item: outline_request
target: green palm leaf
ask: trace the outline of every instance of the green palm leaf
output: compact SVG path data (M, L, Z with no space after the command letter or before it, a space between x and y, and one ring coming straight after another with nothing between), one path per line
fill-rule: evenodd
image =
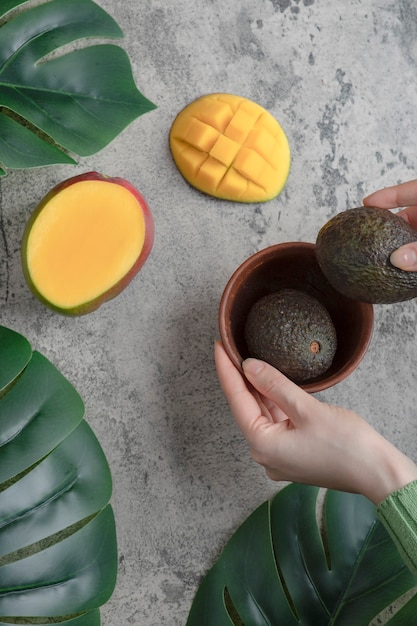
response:
M32 351L29 343L24 337L5 328L0 326L0 361L1 365L0 370L0 397L9 383L15 379L22 371L30 360Z
M101 623L100 618L100 614L98 610L97 610L82 614L78 616L65 621L62 626L100 626ZM60 622L52 622L50 621L41 623L38 619L36 622L36 626L51 626L51 624ZM11 622L6 622L0 621L0 626L11 626ZM26 620L20 623L24 624L31 624Z
M293 484L280 491L271 502L265 502L250 516L231 538L217 562L204 578L194 600L186 626L267 626L326 626L365 626L379 613L417 585L417 581L412 575L401 559L395 545L382 525L375 517L375 507L363 497L329 490L325 498L324 516L325 533L321 532L316 513L318 488ZM413 623L410 619L417 609L417 595L413 598L387 623L391 626L403 626Z
M156 107L140 93L135 84L128 56L121 47L110 44L90 45L75 49L74 42L94 37L110 39L123 38L123 32L108 14L91 0L51 0L38 6L30 6L20 0L3 0L0 9L0 19L6 20L0 29L0 162L3 166L0 174L5 174L5 168L27 168L59 163L75 163L68 151L80 156L91 155L104 147L137 117ZM7 18L10 10L18 7L18 11ZM72 45L72 49L62 48Z
M26 339L13 331L0 326L0 384L4 387L0 399L0 617L0 625L8 623L7 619L37 618L34 623L54 618L54 624L63 622L68 626L100 626L99 608L110 597L115 585L117 569L117 549L114 517L109 501L112 489L111 475L104 454L94 433L83 418L84 408L81 398L73 387L45 357L32 349Z

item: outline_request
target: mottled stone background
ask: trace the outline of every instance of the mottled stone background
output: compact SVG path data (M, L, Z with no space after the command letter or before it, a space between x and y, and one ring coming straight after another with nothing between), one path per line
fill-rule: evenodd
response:
M249 457L247 447L232 420L217 383L212 355L217 329L217 309L222 290L235 267L254 252L273 243L293 240L314 241L318 229L334 213L360 204L363 196L381 187L417 177L417 6L414 0L147 0L99 0L99 4L114 16L127 35L122 44L130 55L138 88L159 107L136 121L104 151L73 166L52 167L36 171L12 172L1 181L0 282L1 323L26 335L34 346L52 360L81 393L86 405L86 417L105 450L114 478L113 504L117 520L120 566L117 590L102 611L103 626L183 626L200 579L214 561L229 537L249 513L281 486L271 483ZM23 225L40 198L60 180L92 169L129 179L146 197L155 217L156 237L152 256L127 291L92 315L72 319L56 315L33 298L25 285L20 266L19 248ZM168 129L179 110L196 97L214 91L233 92L259 102L279 120L288 136L292 151L292 168L285 190L278 198L266 204L240 205L207 197L188 186L175 168L168 149ZM416 302L377 307L373 344L355 374L319 397L357 410L407 454L417 459Z

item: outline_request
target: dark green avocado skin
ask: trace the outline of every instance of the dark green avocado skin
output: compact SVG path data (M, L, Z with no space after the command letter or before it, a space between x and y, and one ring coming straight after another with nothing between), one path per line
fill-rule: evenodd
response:
M295 289L284 289L271 293L256 301L250 310L245 325L245 339L250 356L264 360L278 369L295 382L300 384L312 381L328 370L332 363L336 351L337 343L336 331L328 311L317 299L306 293ZM311 350L312 343L320 349L316 352Z
M347 297L352 299L374 304L388 304L407 300L417 297L417 272L408 272L395 267L390 263L390 256L393 251L403 245L417 240L417 232L402 218L388 210L372 207L358 207L339 213L324 225L318 233L315 252L318 263L323 273L334 288Z

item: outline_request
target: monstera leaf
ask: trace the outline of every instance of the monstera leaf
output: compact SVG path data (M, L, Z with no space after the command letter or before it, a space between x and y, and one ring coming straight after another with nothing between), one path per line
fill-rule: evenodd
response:
M316 514L319 489L293 484L280 491L271 502L265 502L248 518L232 537L217 562L204 578L194 599L186 626L303 626L367 626L372 619L406 592L417 585L417 581L403 563L395 546L381 523L376 520L374 506L363 497L334 491L327 491L324 508L323 533ZM410 626L415 623L417 611L417 596L415 595L386 622L390 626Z
M122 39L123 33L115 22L107 13L91 0L50 0L37 6L24 0L1 0L0 6L0 123L0 175L5 175L5 168L27 168L59 163L75 163L68 152L81 156L91 155L104 147L134 119L156 107L136 89L128 56L121 47L112 44L78 45L87 38Z
M66 626L100 626L99 607L108 600L115 586L117 567L117 552L114 516L109 502L112 486L108 464L97 439L83 417L84 409L83 402L73 387L45 357L33 350L26 339L15 332L0 326L0 624L21 623L38 625L64 622Z

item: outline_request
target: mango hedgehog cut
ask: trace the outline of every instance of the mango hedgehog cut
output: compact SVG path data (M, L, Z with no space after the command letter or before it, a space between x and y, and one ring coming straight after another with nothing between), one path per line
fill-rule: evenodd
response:
M222 93L215 93L203 96L190 103L177 115L170 129L169 138L171 152L175 163L186 181L198 190L221 199L248 203L268 201L277 196L283 189L288 177L290 166L290 150L288 140L282 128L275 118L259 104L240 96Z

